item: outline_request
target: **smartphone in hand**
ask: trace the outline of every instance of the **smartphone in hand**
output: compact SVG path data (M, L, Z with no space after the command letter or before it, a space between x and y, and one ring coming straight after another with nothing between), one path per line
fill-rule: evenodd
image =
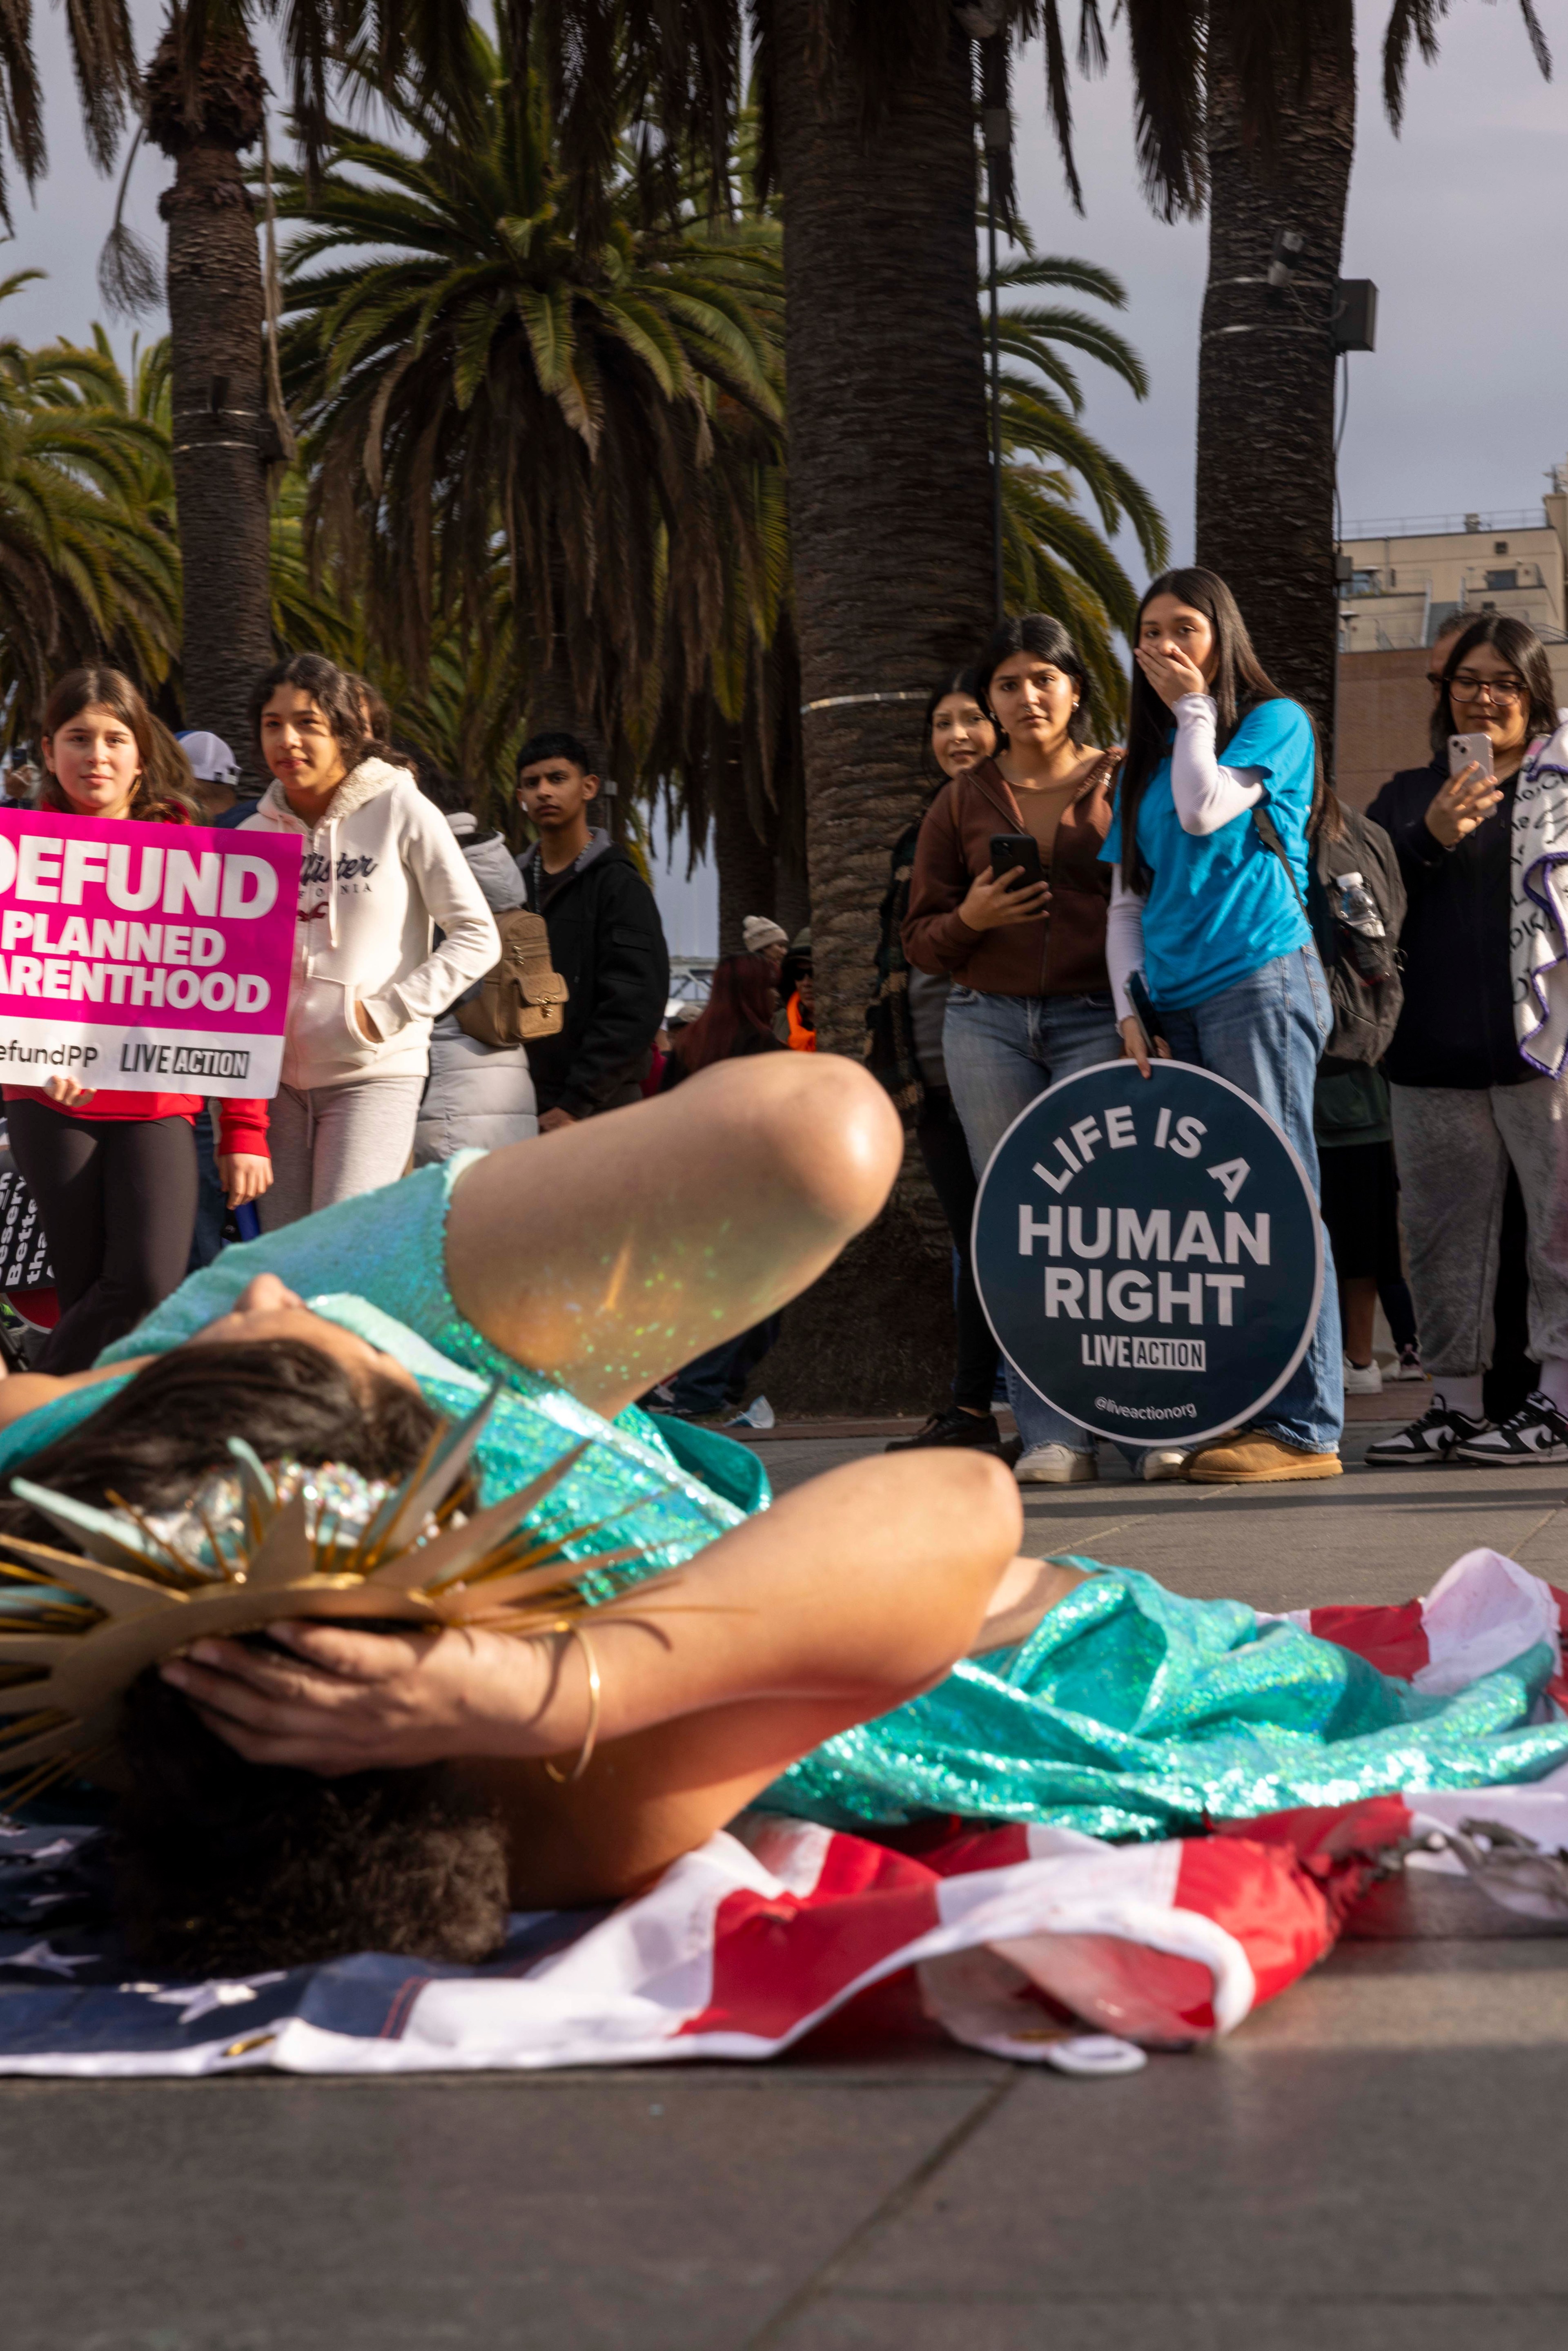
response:
M1152 1002L1142 973L1136 971L1127 976L1127 989L1137 1017L1143 1029L1148 1051L1153 1054L1158 1041L1165 1041L1159 1015Z
M990 842L991 867L993 880L1000 880L1007 873L1016 872L1019 878L1010 883L1010 889L1017 891L1044 881L1038 842L1031 833L994 834Z
M1453 734L1448 739L1449 778L1456 777L1470 763L1479 762L1484 775L1491 779L1495 775L1491 740L1484 732Z

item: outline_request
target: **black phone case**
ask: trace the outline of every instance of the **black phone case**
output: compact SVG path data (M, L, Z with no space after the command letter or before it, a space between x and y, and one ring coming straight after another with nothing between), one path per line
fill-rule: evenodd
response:
M995 834L991 841L991 861L993 878L1000 878L1003 872L1014 872L1023 877L1012 886L1023 888L1045 879L1040 860L1038 845L1032 834ZM1026 862L1033 852L1033 865Z
M1128 976L1127 987L1134 1008L1150 1047L1164 1035L1160 1016L1150 998L1142 974L1135 972Z

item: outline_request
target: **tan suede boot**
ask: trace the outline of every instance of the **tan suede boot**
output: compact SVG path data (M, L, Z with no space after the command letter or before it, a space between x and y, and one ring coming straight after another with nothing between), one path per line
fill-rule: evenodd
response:
M1187 1474L1191 1482L1280 1482L1324 1479L1343 1475L1343 1465L1337 1452L1311 1452L1290 1446L1256 1429L1206 1447L1194 1456Z

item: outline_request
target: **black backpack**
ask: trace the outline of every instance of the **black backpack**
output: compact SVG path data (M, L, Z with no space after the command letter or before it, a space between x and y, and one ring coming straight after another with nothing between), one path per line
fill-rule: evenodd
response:
M1403 1006L1403 987L1397 948L1408 903L1392 841L1385 828L1329 795L1326 822L1316 842L1305 901L1265 802L1252 809L1253 823L1265 847L1279 858L1312 928L1329 988L1334 1024L1324 1049L1324 1061L1374 1065L1380 1061L1393 1037ZM1341 919L1336 883L1341 876L1357 871L1376 905L1386 931L1382 941L1369 940ZM1339 828L1336 838L1330 835L1335 819Z

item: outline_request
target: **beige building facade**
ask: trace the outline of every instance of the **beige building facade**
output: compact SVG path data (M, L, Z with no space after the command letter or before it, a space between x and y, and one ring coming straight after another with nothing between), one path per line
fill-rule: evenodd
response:
M1364 808L1388 776L1429 757L1428 728L1431 705L1428 651L1444 622L1457 614L1505 613L1529 622L1547 644L1561 704L1568 703L1568 463L1552 469L1550 490L1540 508L1522 513L1453 516L1349 525L1342 547L1352 574L1341 590L1335 787L1350 803Z

